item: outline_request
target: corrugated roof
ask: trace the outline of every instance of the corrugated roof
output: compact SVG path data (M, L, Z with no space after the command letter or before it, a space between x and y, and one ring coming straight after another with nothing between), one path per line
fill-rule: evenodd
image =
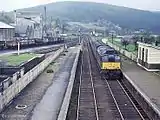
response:
M0 21L0 28L14 28L14 27L7 24Z

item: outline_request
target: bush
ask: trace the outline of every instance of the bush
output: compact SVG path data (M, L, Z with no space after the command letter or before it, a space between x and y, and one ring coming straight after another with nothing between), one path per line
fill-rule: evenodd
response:
M48 69L47 72L48 73L53 73L54 71L52 69Z
M65 55L67 54L63 53L60 55L67 56Z
M54 65L55 63L56 62L51 62L51 64L49 65Z

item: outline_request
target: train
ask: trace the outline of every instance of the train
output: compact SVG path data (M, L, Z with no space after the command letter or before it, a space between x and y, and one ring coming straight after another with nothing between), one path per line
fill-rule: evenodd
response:
M90 43L91 48L94 56L97 62L98 66L99 69L103 77L106 77L104 78L113 80L117 79L122 79L123 75L121 69L121 58L119 54L116 50L109 46L98 41L95 41L91 40Z
M0 47L1 51L3 49L17 49L18 44L18 40L19 41L21 48L25 48L30 47L39 46L48 45L60 43L64 43L64 37L56 37L58 38L50 37L46 37L48 38L40 39L30 39L20 38L10 41L8 41L4 42L6 41L1 41L0 43Z

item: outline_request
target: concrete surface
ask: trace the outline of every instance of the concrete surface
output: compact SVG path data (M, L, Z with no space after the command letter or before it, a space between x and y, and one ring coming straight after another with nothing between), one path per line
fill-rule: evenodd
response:
M69 83L65 94L61 108L58 116L57 120L66 120L66 116L67 116L68 109L70 102L72 91L75 79L77 67L80 53L81 47L80 45L80 48L77 49L79 49L75 59L74 62L71 72L71 74L69 79Z
M70 48L67 58L67 59L61 66L58 73L54 75L53 80L54 80L53 83L48 89L40 102L40 103L37 104L32 114L31 120L56 120L58 116L59 111L61 107L66 90L69 82L69 78L71 74L71 70L77 53L77 49L75 48Z
M152 72L148 72L142 68L140 67L134 62L125 57L122 57L122 69L123 71L134 84L139 88L141 92L145 94L159 110L160 112L160 86L159 88L160 84L160 76L157 75Z

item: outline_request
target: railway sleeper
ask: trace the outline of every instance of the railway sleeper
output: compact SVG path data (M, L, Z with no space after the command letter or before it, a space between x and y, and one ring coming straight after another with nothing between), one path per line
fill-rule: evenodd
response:
M121 82L124 87L124 88L128 90L128 93L134 103L139 111L140 111L143 116L146 120L149 119L157 120L160 119L160 115L159 117L158 115L151 107L146 101L145 98L142 97L138 92L125 77L122 81L121 79Z

